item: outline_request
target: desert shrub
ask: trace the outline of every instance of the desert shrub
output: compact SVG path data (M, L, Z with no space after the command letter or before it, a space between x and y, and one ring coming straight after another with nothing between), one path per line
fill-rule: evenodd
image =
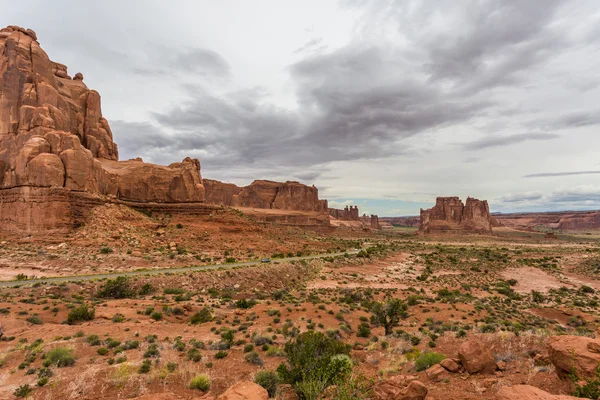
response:
M199 350L195 348L192 348L188 350L187 354L187 358L192 361L195 362L199 362L202 358L201 354Z
M143 355L144 358L156 358L160 356L160 352L158 348L158 345L154 344L151 344Z
M579 379L574 369L569 375L568 377L572 380L574 389L572 392L573 396L581 398L596 399L600 398L600 365L595 369L595 378L586 378L583 380Z
M285 352L287 356L287 364L283 363L277 368L278 375L287 383L292 384L301 398L308 399L313 398L311 394L314 388L321 388L321 394L323 389L344 379L352 367L352 363L348 355L351 347L334 338L327 336L321 332L309 331L299 335L285 345Z
M121 323L125 321L125 316L119 312L112 317L112 322L119 323Z
M279 376L278 376L277 372L273 371L265 370L261 370L256 373L255 377L254 382L264 388L268 393L269 397L275 397L280 380Z
M136 294L136 290L133 288L129 278L124 276L120 276L113 279L108 279L100 290L98 291L97 296L103 298L109 298L120 299L134 297Z
M257 304L256 300L252 299L248 300L244 298L239 300L235 303L238 308L244 309L248 309L252 307Z
M228 353L227 351L221 350L217 352L214 357L217 359L221 359L227 357Z
M14 396L18 398L24 398L28 396L31 393L32 389L30 385L29 384L26 384L19 386L13 393Z
M146 295L151 293L155 290L153 286L149 283L145 283L140 289L139 294L142 295Z
M92 334L94 335L90 335L86 338L86 342L90 344L90 346L97 346L101 344L101 341L98 335Z
M366 338L370 337L371 333L370 324L367 322L361 322L358 327L357 333L356 336L359 337Z
M123 350L127 350L140 348L139 347L139 341L135 340L127 340L122 346Z
M150 315L151 318L156 321L159 321L163 319L163 314L155 311L156 312L152 312Z
M105 347L101 347L97 349L97 354L101 356L108 354L109 350Z
M43 322L39 316L40 315L35 314L27 318L26 321L32 324L37 325L41 325Z
M67 322L69 324L73 324L80 321L86 321L93 320L95 315L95 311L92 307L92 309L88 309L87 305L82 305L73 309L68 313Z
M193 315L190 320L190 323L195 325L204 323L209 322L212 320L213 316L211 311L209 307L204 307Z
M249 363L258 365L262 366L264 363L262 359L259 354L255 351L251 351L251 352L246 353L244 357L245 361L249 362Z
M149 360L144 360L141 365L138 371L138 373L143 374L150 372L151 366L151 361Z
M445 357L441 354L435 352L427 351L416 358L415 363L415 367L416 371L422 371L442 361Z
M107 246L102 246L100 249L100 253L103 254L108 254L113 253L113 249Z
M385 330L385 335L387 336L393 333L393 328L397 326L401 318L403 319L408 316L407 309L407 305L399 299L389 299L384 303L378 302L374 302L371 307L371 324L375 326L383 326Z
M66 348L58 347L51 350L46 354L44 364L47 367L53 365L58 367L72 366L75 362L75 358L72 353L72 350Z
M190 380L189 387L191 389L197 389L206 392L210 389L211 383L210 377L208 375L204 374L200 374Z
M178 364L175 362L168 362L166 365L167 371L171 373L175 372L178 368Z

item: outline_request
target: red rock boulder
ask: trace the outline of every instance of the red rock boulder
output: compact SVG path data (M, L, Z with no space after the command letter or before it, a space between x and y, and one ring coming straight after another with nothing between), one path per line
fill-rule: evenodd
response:
M558 375L564 377L574 372L579 379L595 377L596 369L600 364L600 340L586 337L565 335L563 336L554 336L548 339L548 343L549 359L554 366Z
M498 392L496 396L496 400L574 400L578 398L566 395L555 395L551 394L533 386L525 385L516 385L514 386L503 386Z
M240 381L229 388L222 394L218 396L217 400L267 400L269 396L267 392L264 388L257 384L249 381Z
M479 373L486 374L493 374L497 369L497 365L489 350L478 341L474 340L468 340L461 345L458 352L458 358L460 359L461 363L465 370L471 374Z

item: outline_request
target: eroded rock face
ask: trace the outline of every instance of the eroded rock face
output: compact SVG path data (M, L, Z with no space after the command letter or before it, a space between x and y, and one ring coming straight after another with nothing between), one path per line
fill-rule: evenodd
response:
M118 162L118 149L107 121L102 115L100 94L86 87L81 73L77 73L73 79L68 75L66 66L53 62L41 48L33 31L14 26L10 26L0 30L0 190L21 187L60 187L75 191L83 191L100 195L108 195L132 202L203 202L205 193L198 160L187 158L180 163L163 166L145 163L140 160Z
M327 201L318 199L318 189L313 186L308 186L295 181L278 182L263 180L257 180L244 187L240 187L233 184L207 179L205 183L206 193L206 202L210 204L251 208L323 212L327 211Z
M566 395L554 395L533 386L527 385L517 385L513 386L503 386L498 392L496 396L496 400L574 400L578 398Z
M492 227L488 204L486 200L480 200L468 197L465 204L457 197L437 197L436 204L433 208L426 210L421 209L419 230L424 233L454 231L466 231L482 233L492 233Z
M572 373L575 373L578 379L591 378L595 377L596 369L600 362L600 340L586 337L565 335L563 336L554 336L548 339L548 344L549 356L550 360L555 367L557 374L561 377L566 377Z

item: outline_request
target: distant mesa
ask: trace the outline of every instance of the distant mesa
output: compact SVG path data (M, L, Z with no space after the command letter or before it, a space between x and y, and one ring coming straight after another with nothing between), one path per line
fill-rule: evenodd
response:
M378 230L382 229L377 215L368 215L364 214L360 217L358 206L354 205L350 205L342 209L329 208L328 212L330 216L330 221L332 225L341 227L354 228L365 228L374 230Z
M492 222L487 201L468 197L465 204L457 197L437 197L435 206L430 209L420 211L420 220L419 231L423 233L450 232L492 233Z

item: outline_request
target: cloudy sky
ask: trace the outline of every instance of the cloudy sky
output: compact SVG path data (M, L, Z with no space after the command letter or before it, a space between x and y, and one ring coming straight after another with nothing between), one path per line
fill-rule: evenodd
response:
M0 25L15 24L36 30L41 45L53 60L66 64L70 73L83 72L86 84L102 94L104 116L109 120L123 160L141 155L147 162L168 163L190 156L201 159L203 177L248 185L253 179L296 180L319 187L321 197L330 199L334 205L359 204L362 211L388 215L413 215L442 195L472 196L488 200L493 212L600 208L600 5L596 0L510 0L468 1L339 0L106 1L99 2L3 0Z

